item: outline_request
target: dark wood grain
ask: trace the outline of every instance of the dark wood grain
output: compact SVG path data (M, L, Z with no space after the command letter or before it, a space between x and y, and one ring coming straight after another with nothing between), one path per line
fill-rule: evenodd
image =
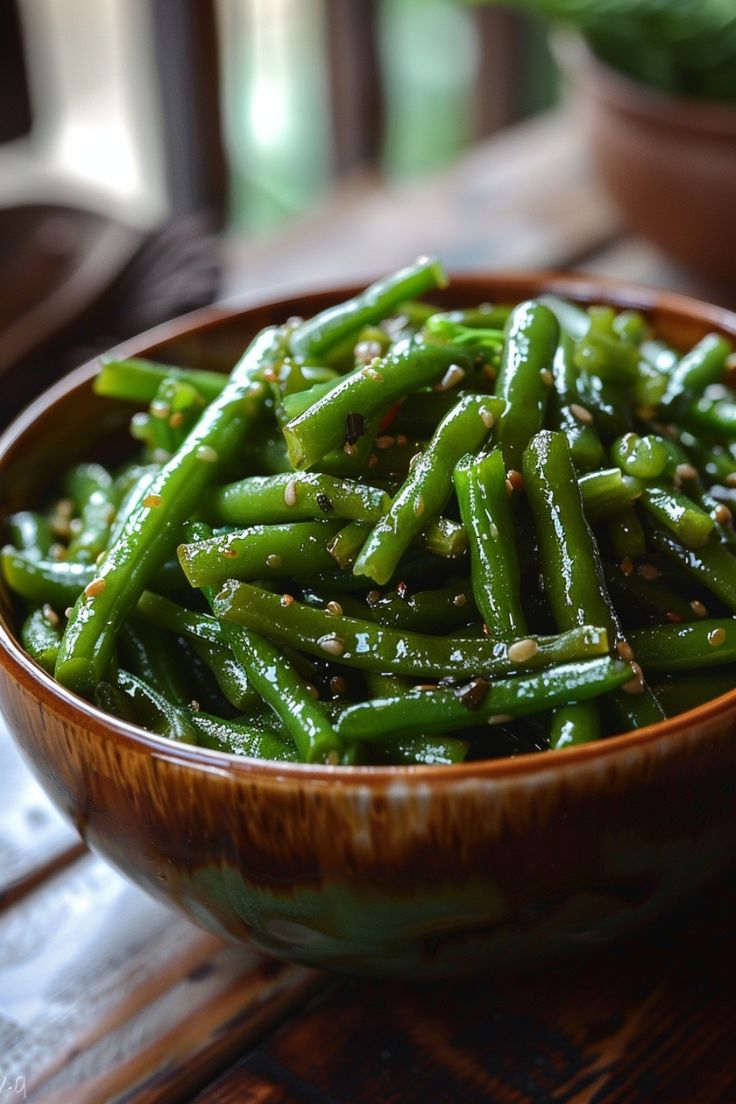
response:
M340 981L198 1099L198 1104L229 1104L245 1100L268 1104L284 1101L353 1104L484 1104L652 1104L731 1104L736 1086L736 1053L732 1044L736 961L732 935L736 916L736 878L630 941L538 974L428 986Z

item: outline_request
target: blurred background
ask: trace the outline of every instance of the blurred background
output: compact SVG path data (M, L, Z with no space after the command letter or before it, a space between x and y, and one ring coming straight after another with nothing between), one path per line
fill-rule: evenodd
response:
M418 252L439 251L450 268L582 266L699 291L729 302L736 213L712 231L699 225L693 195L704 190L712 213L719 188L732 209L736 175L736 6L722 0L529 0L512 5L451 0L3 0L0 12L0 402L6 416L52 376L113 342L215 298L237 301L335 279L360 279L409 260ZM688 159L701 175L678 183L677 174ZM718 149L699 149L702 127ZM688 127L685 136L674 135L672 117ZM550 50L550 23L558 28Z

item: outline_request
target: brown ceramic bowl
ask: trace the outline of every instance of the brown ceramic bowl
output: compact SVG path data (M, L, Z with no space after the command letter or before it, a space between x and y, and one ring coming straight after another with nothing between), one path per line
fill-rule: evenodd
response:
M529 962L616 936L662 911L730 864L736 842L736 692L660 725L566 751L442 768L334 768L258 762L171 742L111 718L59 686L26 656L17 641L11 602L4 595L0 623L0 700L11 730L48 793L91 846L137 883L210 929L278 956L324 967L370 974L433 976ZM94 449L111 450L123 436L127 412L90 392L95 365L89 363L47 392L0 439L1 508L5 513L35 500L63 466ZM713 328L736 337L736 315L682 297L580 277L520 275L455 279L439 301L453 305L489 300L516 300L549 290L574 299L643 308L665 340L687 346ZM230 365L255 329L297 313L309 315L345 294L341 288L238 312L204 311L125 344L124 354L150 355L171 362Z
M598 61L578 40L560 37L555 49L567 73L583 93L588 135L596 167L605 186L625 216L631 228L661 248L670 257L712 280L736 285L736 105L675 96L640 83Z

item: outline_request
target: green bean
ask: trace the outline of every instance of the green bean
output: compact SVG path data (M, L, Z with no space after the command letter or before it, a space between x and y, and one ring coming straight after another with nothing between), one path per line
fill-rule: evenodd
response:
M447 587L416 592L402 598L395 590L368 601L370 611L377 622L383 625L425 633L445 633L453 629L465 626L478 617L478 613L468 581Z
M544 294L539 297L538 301L547 307L555 316L562 331L570 338L576 341L584 337L590 326L590 317L587 312L578 305L551 294Z
M150 489L154 479L162 471L159 464L149 464L141 466L136 477L129 485L127 491L120 490L120 504L111 525L108 540L107 547L111 548L116 546L131 516L140 506Z
M282 738L276 730L250 723L244 724L212 716L202 712L191 712L189 721L197 735L197 742L202 746L244 757L286 762L297 762L299 758L296 748L290 738Z
M583 471L600 467L604 458L603 446L595 428L587 419L588 415L581 406L577 383L577 370L574 360L574 341L562 331L554 358L552 371L554 384L553 398L555 403L558 428L564 432L570 446L576 468Z
M173 601L151 591L144 591L136 608L137 613L149 619L158 626L171 632L203 640L225 649L228 647L225 633L218 619L210 614L186 609Z
M481 330L486 329L502 331L512 310L511 306L503 304L493 305L485 303L477 307L464 308L441 312L433 308L432 313L424 322L425 326L432 332L436 332L449 324Z
M341 568L346 569L353 565L372 527L370 522L360 521L353 521L341 528L328 544L328 550L331 556Z
M178 540L178 528L196 507L203 491L213 482L222 463L226 462L235 452L259 408L263 384L257 381L265 366L278 355L278 330L265 330L255 339L235 369L222 394L207 407L180 450L156 476L146 497L128 519L117 543L108 550L97 568L93 591L89 586L79 595L62 639L55 675L60 682L78 693L88 696L109 667L119 627L157 570L171 554Z
M634 508L630 506L626 506L605 517L604 530L606 541L616 563L620 564L627 559L633 563L639 560L646 552L646 536L641 522Z
M385 764L408 765L433 765L440 766L456 764L464 760L469 747L469 742L455 737L434 737L423 735L406 734L398 736L390 736L383 740L370 743L371 761L377 765Z
M725 370L726 360L733 350L731 343L719 335L712 333L707 335L689 352L683 356L670 374L668 385L660 403L660 410L667 417L685 412L702 393L707 386L720 380Z
M390 505L390 498L383 490L347 479L340 479L320 473L285 473L272 476L253 476L216 489L207 503L207 512L216 523L244 526L289 522L327 517L367 521L376 521Z
M387 584L408 546L429 520L439 514L451 495L453 470L458 460L467 450L479 447L488 435L499 412L499 401L487 397L470 395L462 399L439 425L424 454L418 459L384 517L372 529L354 565L354 574L367 576L380 585Z
M161 383L168 379L180 380L195 388L206 402L212 402L220 395L227 382L227 376L222 373L198 369L187 369L159 363L139 358L131 358L124 360L111 359L103 361L99 372L95 378L93 388L96 394L147 405L154 399Z
M45 559L54 541L54 536L50 525L47 519L39 513L30 511L21 511L8 516L7 525L11 541L17 550L37 559Z
M630 666L620 661L603 658L551 668L542 674L529 674L490 683L478 678L467 687L417 690L391 698L378 699L350 706L341 715L336 725L341 738L372 741L387 735L398 735L419 731L428 734L462 731L480 723L493 724L571 702L584 701L621 686L631 678Z
M490 454L477 458L467 454L454 468L454 482L462 520L469 537L472 587L476 605L491 635L505 640L523 636L528 632L520 597L520 577L516 531L509 499L504 458L498 446Z
M611 447L611 459L628 475L645 480L658 479L668 466L669 457L667 443L657 436L649 435L642 437L634 433L629 433L613 443Z
M403 302L414 299L435 288L446 286L447 280L439 262L433 258L420 258L415 264L371 285L360 294L334 307L327 308L310 320L303 322L292 331L288 340L291 353L310 359L317 358L334 349L338 343L353 338L364 326L381 321Z
M614 329L615 314L613 308L605 306L591 306L588 311L590 322L587 332L576 343L574 357L576 365L580 370L615 384L631 384L638 376L639 353L636 344L624 339Z
M685 416L686 421L698 431L717 436L736 437L736 402L731 391L729 399L725 397L716 399L705 396L701 398L690 407Z
M581 373L579 379L579 390L581 402L581 417L591 418L601 438L606 442L623 435L633 429L633 419L627 389L611 382L591 374Z
M492 357L498 355L502 349L504 337L502 329L494 329L487 326L474 327L467 324L449 320L446 315L437 313L428 319L424 327L425 338L429 340L437 340L446 341L457 346L468 347L483 351L487 356Z
M614 316L612 324L613 332L627 342L631 342L640 348L641 344L649 336L649 327L643 314L637 310L628 309L621 311Z
M633 657L606 588L602 565L596 544L583 513L582 499L566 438L560 433L541 432L533 438L524 454L523 469L527 496L535 518L540 548L540 559L547 598L558 629L564 631L577 624L594 623L605 626L612 647L627 660ZM662 719L663 713L643 680L634 673L630 686L615 693L610 699L615 709L627 718L628 727L638 727Z
M654 547L676 562L732 610L736 613L736 559L726 546L713 540L697 549L688 548L668 533L658 528L653 528L650 533L650 541Z
M61 633L58 616L48 607L32 609L21 626L21 640L24 647L34 660L50 674L52 675L61 638Z
M609 591L615 593L617 607L628 605L640 615L644 613L671 622L692 621L698 616L691 602L658 579L645 578L633 571L626 576L619 568L606 566L604 570L606 582Z
M405 347L377 360L371 365L360 367L342 378L328 393L282 428L293 467L298 470L312 467L334 449L345 444L350 435L351 420L360 415L364 420L388 407L398 399L427 384L433 383L454 366L463 371L469 371L473 365L473 356L465 351L449 346L408 343Z
M683 494L660 487L645 487L640 500L644 508L656 522L668 529L688 548L700 548L707 542L715 527L715 522L708 514Z
M636 630L631 634L631 641L636 650L637 657L644 669L659 672L689 671L698 667L710 667L736 662L736 620L730 618L701 620L685 624L660 625Z
M483 674L493 675L598 655L607 651L607 634L597 627L584 626L556 637L533 637L520 649L514 649L511 642L493 641L485 636L479 639L439 637L381 627L370 622L313 609L297 601L284 605L280 597L247 584L231 581L224 586L213 605L216 615L314 655L366 670L421 676L457 676Z
M120 632L119 645L124 667L163 695L168 702L179 706L188 704L192 697L185 686L185 676L180 662L171 647L170 643L157 627L148 622L133 618L122 624Z
M245 671L227 648L197 637L192 637L191 645L212 675L226 701L241 712L251 709L260 699L249 683Z
M93 563L104 550L109 539L118 503L118 496L112 476L99 464L84 465L87 485L84 495L79 499L80 515L77 527L72 532L68 547L68 560L81 563Z
M550 749L560 749L594 741L600 738L601 728L598 704L594 701L587 701L564 705L554 712L550 732Z
M218 585L230 578L249 580L262 577L292 577L299 572L307 574L330 569L334 562L328 547L340 528L340 522L324 520L280 525L258 525L242 530L179 546L178 551L179 561L189 584L194 587Z
M194 745L197 741L196 733L185 711L180 707L167 700L165 696L140 677L121 669L115 673L113 684L131 698L136 713L141 719L141 723L152 731L173 740Z
M63 610L74 603L80 593L94 578L95 570L92 565L38 559L34 556L17 551L9 545L0 550L0 567L6 583L16 594L30 602L41 605L47 603L57 610Z
M450 559L458 558L466 552L468 547L468 539L466 531L462 525L449 518L440 516L429 519L420 533L420 540L426 550L437 556Z
M629 506L641 496L644 485L636 478L623 474L619 468L611 468L588 473L578 479L585 514L589 521L598 521Z
M498 438L507 468L520 470L523 451L531 438L542 426L551 380L551 374L559 333L558 323L553 313L540 302L530 301L519 305L511 312L505 328L505 342L496 387L496 395L507 403L499 429Z
M736 680L736 669L732 666L725 666L721 669L709 669L704 672L687 674L680 672L675 676L655 684L655 691L668 717L674 716L699 706L733 690Z

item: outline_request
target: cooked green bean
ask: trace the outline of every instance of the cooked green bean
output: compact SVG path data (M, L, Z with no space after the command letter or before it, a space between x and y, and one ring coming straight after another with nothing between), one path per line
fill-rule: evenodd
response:
M497 439L501 447L507 468L521 470L522 453L532 436L541 429L548 397L553 378L551 372L559 335L559 326L553 313L543 303L531 301L519 305L511 312L505 328L505 341L495 392L506 404Z
M439 425L424 454L418 459L387 512L373 527L354 565L354 574L367 576L380 585L386 584L393 574L400 559L414 538L426 524L442 510L452 492L453 468L468 448L477 449L487 437L502 409L498 401L482 396L469 395L459 401Z
M341 479L319 473L285 473L271 476L253 476L216 489L207 503L207 512L215 524L246 526L315 519L327 517L367 521L375 521L387 510L391 498L381 489L346 479Z
M535 637L519 642L464 638L443 638L378 626L373 623L313 609L297 601L285 603L281 597L247 584L231 581L225 585L213 604L214 613L226 622L231 620L257 632L268 632L270 637L323 658L367 670L422 676L456 676L480 674L493 675L603 654L608 648L607 634L599 628L587 625L553 637Z
M13 544L17 550L38 559L45 559L54 541L54 535L49 521L42 514L31 511L20 511L10 516L7 520L9 535Z
M736 619L707 619L684 624L672 624L640 629L632 632L630 639L642 666L648 671L667 672L722 665L736 661Z
M49 674L53 674L55 664L61 639L60 619L50 607L45 606L33 610L25 619L21 628L21 640L25 649Z
M731 343L718 334L708 334L689 352L681 359L671 372L667 388L660 402L660 408L667 418L682 413L700 396L707 386L720 380L724 372L727 358L734 351Z

